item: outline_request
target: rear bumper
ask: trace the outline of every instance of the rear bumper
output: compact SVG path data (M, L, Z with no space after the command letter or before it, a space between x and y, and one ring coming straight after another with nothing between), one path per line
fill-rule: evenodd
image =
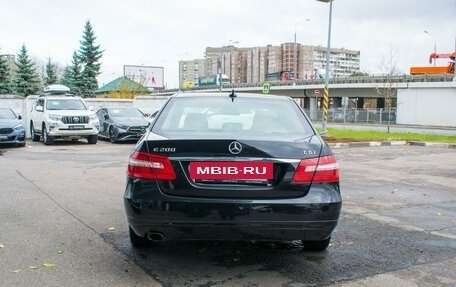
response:
M166 239L176 240L197 240L201 239L214 240L323 240L328 238L338 223L342 203L339 190L331 184L321 184L313 186L305 197L297 198L256 200L243 199L193 198L171 196L161 193L154 184L134 183L129 178L124 198L128 222L131 227L137 235L143 237L148 233L162 233Z

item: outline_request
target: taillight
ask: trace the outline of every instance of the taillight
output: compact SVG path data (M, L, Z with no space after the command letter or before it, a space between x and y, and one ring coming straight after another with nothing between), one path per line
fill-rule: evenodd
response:
M339 181L339 168L334 156L332 155L315 158L305 159L301 160L293 176L293 181L301 183L306 182L308 183L335 182Z
M176 177L174 170L168 157L152 154L141 152L134 150L130 155L128 162L128 168L127 172L129 176L134 178L149 179L170 180L174 180Z

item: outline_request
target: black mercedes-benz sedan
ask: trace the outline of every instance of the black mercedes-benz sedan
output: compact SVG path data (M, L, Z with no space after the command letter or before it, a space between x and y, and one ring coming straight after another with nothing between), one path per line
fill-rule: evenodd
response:
M339 185L339 167L330 149L318 134L309 119L294 100L284 96L237 94L233 92L213 94L189 93L173 95L162 108L146 134L136 145L129 156L124 201L129 227L130 241L135 248L159 240L230 240L285 241L301 240L305 250L324 251L329 244L332 232L338 223L342 203Z

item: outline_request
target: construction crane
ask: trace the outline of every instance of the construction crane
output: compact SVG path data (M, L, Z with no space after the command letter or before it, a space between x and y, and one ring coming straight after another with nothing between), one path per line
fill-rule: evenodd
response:
M435 62L435 59L440 58L448 58L454 61L456 56L456 52L452 52L454 53L444 53L440 54L436 53L432 53L429 58L429 63L432 64L434 59Z
M455 67L455 62L456 52L452 52L454 53L434 53L430 54L429 61L431 65L435 59L440 58L449 58L451 61L448 66L433 66L435 67L428 66L414 67L410 67L410 74L412 75L427 74L441 74L450 73L450 74L454 73Z

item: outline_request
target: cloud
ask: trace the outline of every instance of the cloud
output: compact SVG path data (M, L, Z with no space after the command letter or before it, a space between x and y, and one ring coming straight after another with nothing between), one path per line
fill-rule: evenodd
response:
M32 57L45 61L48 57L62 65L70 64L73 51L78 50L85 22L90 19L99 43L104 51L100 83L106 83L122 74L123 65L129 64L165 67L165 80L169 87L176 87L178 83L178 60L183 59L204 58L205 47L216 47L228 44L230 40L239 41L238 47L276 45L293 41L295 31L299 44L327 46L329 5L315 0L283 0L279 2L271 0L230 0L177 0L157 1L135 0L126 1L52 0L31 1L21 0L12 1L0 0L0 27L8 27L0 30L0 52L16 54L24 42ZM333 4L332 34L331 47L344 48L361 51L361 69L374 73L382 57L392 45L398 52L400 69L407 74L410 65L426 65L429 54L433 51L434 39L439 52L450 52L455 49L456 5L454 0L442 0L431 2L424 0L385 0L381 1L335 0ZM445 60L440 60L439 64L446 65ZM424 34L427 29L431 34ZM301 23L309 18L309 22Z

